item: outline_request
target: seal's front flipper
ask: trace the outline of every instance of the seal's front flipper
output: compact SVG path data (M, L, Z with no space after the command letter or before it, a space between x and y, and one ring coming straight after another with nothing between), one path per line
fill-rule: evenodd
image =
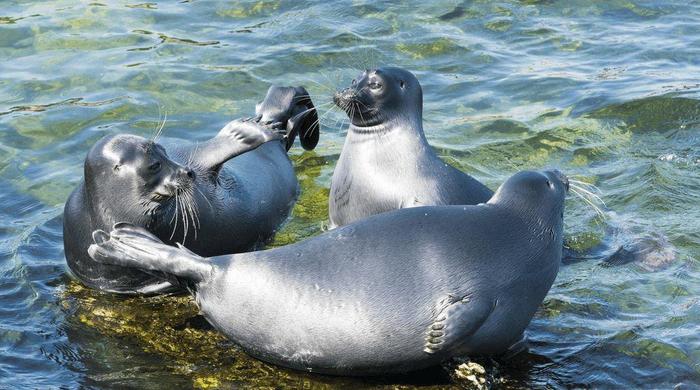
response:
M475 294L457 295L448 294L437 302L434 312L433 321L427 329L423 351L430 354L453 352L466 342L484 323L495 307L495 302L486 297L475 297Z
M229 160L239 155L255 149L265 143L276 140L281 140L285 135L283 131L278 131L261 125L251 120L236 120L230 122L223 128L219 132L214 138L199 144L191 149L189 158L195 165L218 174L222 165Z
M264 125L282 129L286 131L286 147L288 151L291 147L299 133L302 147L307 150L313 150L319 141L319 124L318 115L308 92L304 87L287 87L271 86L268 91L263 101L256 106L256 119Z
M88 248L89 256L97 262L141 269L148 271L156 271L197 283L205 279L213 270L212 265L203 258L186 249L178 248L166 245L145 229L126 223L116 224L110 235L102 231L94 231L93 236L95 243Z

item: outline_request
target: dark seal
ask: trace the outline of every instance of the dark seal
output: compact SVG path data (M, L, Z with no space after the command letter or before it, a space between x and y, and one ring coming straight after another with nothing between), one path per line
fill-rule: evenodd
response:
M296 137L299 133L301 146L307 150L313 150L319 141L320 125L316 110L305 87L287 87L271 86L264 100L256 106L256 120L264 125L277 129L285 129L287 136L286 146L289 151Z
M341 226L371 215L401 208L434 205L471 205L488 201L493 192L475 179L442 161L427 142L422 125L422 89L416 77L408 71L397 68L380 68L365 71L350 87L336 94L334 100L337 105L346 111L351 121L341 155L333 173L329 203L329 213L332 226Z
M264 251L221 256L207 259L164 244L146 231L121 223L109 234L97 230L89 254L97 261L171 274L189 283L204 316L217 328L252 355L266 361L301 370L340 375L365 375L406 372L438 364L454 356L503 354L522 347L523 332L557 276L562 253L562 233L564 202L569 180L557 171L541 172L521 172L508 179L488 202L480 205L415 207L376 215L295 244Z
M91 148L84 163L84 179L69 197L64 210L64 242L66 259L72 274L89 287L124 294L154 294L177 289L162 277L136 269L97 263L88 256L87 249L92 242L91 233L97 229L107 229L117 222L125 221L148 229L164 242L172 245L179 243L204 257L252 250L272 237L276 230L286 219L296 199L298 186L294 171L285 149L301 129L313 137L313 129L302 128L317 115L309 106L308 95L299 99L288 98L290 88L271 88L265 100L258 107L258 115L263 117L268 109L274 112L279 132L252 121L234 121L225 126L213 139L197 144L182 140L164 139L157 142L134 135L119 134L104 137ZM302 142L314 147L315 141L302 137ZM283 107L278 104L300 105L301 107Z

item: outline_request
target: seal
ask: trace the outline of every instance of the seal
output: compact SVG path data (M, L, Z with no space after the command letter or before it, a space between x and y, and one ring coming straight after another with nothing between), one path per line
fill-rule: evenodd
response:
M400 68L385 67L366 71L347 88L334 95L334 102L347 113L351 121L340 157L333 173L329 203L329 215L332 226L341 226L371 215L401 208L434 205L471 205L488 201L493 192L475 179L442 161L427 142L422 125L422 110L423 102L421 85L413 74Z
M297 131L309 120L303 117L316 115L309 107L308 93L305 99L280 99L275 96L283 92L286 98L290 89L271 88L266 98L256 111L262 116L268 110L275 112L280 123L277 131L250 120L231 121L213 139L197 144L175 139L150 140L139 136L123 134L105 136L90 149L84 164L84 179L69 197L64 210L64 244L67 263L72 274L89 287L124 294L156 294L178 289L160 275L149 274L139 270L97 263L88 256L87 249L92 242L91 233L97 229L108 229L116 222L125 221L148 229L163 241L171 245L180 244L203 256L210 256L254 250L273 236L276 230L286 219L296 199L298 186L294 170L285 150L293 141ZM301 105L303 109L295 107L280 107L279 104ZM281 113L293 113L288 122Z
M504 354L522 346L523 333L556 277L561 259L564 200L568 189L568 179L557 171L521 172L508 179L485 205L415 207L379 214L291 245L263 251L229 255L205 259L185 250L165 245L146 231L124 224L116 225L110 234L96 230L89 252L95 261L172 274L189 285L204 316L212 325L258 359L301 370L337 375L365 375L406 372L432 366L456 356Z

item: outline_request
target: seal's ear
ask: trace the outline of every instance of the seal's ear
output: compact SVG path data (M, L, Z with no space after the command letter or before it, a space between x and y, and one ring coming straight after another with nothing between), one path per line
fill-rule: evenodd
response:
M305 88L300 86L295 88L295 102L299 112L288 120L287 127L289 137L293 141L292 135L299 133L302 146L305 150L313 150L316 146L319 140L320 126L317 111L311 100L309 94Z

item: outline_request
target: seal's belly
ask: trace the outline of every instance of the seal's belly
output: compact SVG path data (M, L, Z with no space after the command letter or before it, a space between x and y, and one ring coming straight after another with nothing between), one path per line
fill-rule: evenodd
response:
M429 318L422 319L424 326L414 324L421 321L419 311L413 311L402 305L400 312L389 294L373 300L366 299L360 291L355 294L343 287L329 288L334 282L322 282L306 285L283 286L274 281L280 277L266 273L264 265L258 263L249 265L256 268L247 272L239 269L246 277L222 278L216 286L207 287L198 301L207 318L221 331L240 345L249 353L263 360L303 370L312 368L317 372L336 373L346 371L350 368L369 370L398 369L407 361L412 368L435 364L439 357L424 353L423 329L427 329Z

